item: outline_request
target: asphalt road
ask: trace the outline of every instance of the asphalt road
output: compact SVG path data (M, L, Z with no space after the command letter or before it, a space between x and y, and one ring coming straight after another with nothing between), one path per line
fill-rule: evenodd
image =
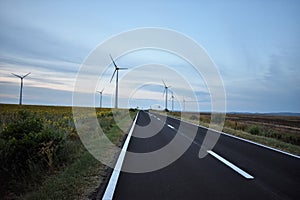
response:
M121 172L117 181L117 184L113 194L113 199L189 199L300 199L300 159L298 158L222 134L214 148L212 149L212 153L201 159L198 156L200 147L207 132L207 128L197 127L197 134L192 143L182 156L174 162L166 167L153 172L141 173L135 173ZM159 149L170 143L174 139L176 134L183 134L182 141L189 139L189 131L195 129L195 126L189 123L181 122L181 132L177 132L180 122L179 120L172 118L167 118L165 122L160 118L164 118L156 114L151 114L141 111L136 122L140 126L147 126L151 127L146 130L134 129L128 147L128 151L132 152L141 153L151 152ZM221 157L250 176L247 178L220 161L216 156ZM134 160L129 159L125 155L123 166L130 165ZM155 132L162 127L161 131ZM145 138L141 138L144 134Z

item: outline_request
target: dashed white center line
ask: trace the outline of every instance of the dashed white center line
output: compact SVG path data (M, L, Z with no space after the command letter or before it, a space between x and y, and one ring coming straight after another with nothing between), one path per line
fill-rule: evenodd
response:
M244 178L249 179L254 179L254 177L248 173L236 166L224 158L217 154L211 150L206 151L212 156L214 157L232 169L244 177ZM202 146L201 145L194 141L183 133L182 133L178 131L178 133L193 143L198 146ZM176 129L172 126L173 125L168 124L167 125L168 127L174 130ZM159 120L161 119L157 117L158 121Z
M158 121L159 120L161 119L157 117Z
M168 124L167 126L172 129L176 129L174 127Z
M231 168L235 171L239 173L241 175L247 179L254 179L254 177L249 174L236 166L230 162L220 156L214 152L210 150L206 152L210 153L209 154L216 158L220 161L224 163L226 165Z

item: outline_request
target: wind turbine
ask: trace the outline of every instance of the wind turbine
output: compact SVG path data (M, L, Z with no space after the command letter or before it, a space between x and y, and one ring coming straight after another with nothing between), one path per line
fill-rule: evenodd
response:
M167 86L163 80L162 81L164 85L164 91L163 95L166 94L165 97L165 111L168 111L167 107L168 95L168 88L172 86Z
M172 105L172 112L174 112L174 96L173 91L171 91L172 97L171 95Z
M23 76L12 73L12 75L13 75L21 79L20 96L19 101L19 105L22 105L22 99L23 85L23 79L31 73L30 71L28 74L27 72L27 74Z
M102 96L104 89L104 88L100 91L96 91L100 94L99 107L102 108Z
M125 70L129 68L121 68L117 66L113 59L111 55L110 56L110 57L114 65L115 69L111 78L110 82L111 82L116 72L116 88L115 103L115 108L118 108L118 74L119 70Z
M185 103L186 101L183 95L183 113L185 110Z

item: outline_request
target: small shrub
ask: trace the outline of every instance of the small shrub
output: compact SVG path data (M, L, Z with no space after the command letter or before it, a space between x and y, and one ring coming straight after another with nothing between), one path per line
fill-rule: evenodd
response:
M255 125L250 125L252 126L248 127L246 131L253 135L259 135L260 134L260 130L259 126Z
M193 115L190 117L190 120L197 120L199 118L197 116Z
M200 121L206 123L210 123L210 116L200 116Z
M239 122L238 124L237 122L237 130L239 130L246 131L247 127L247 124Z
M0 173L1 179L6 180L13 178L23 178L38 169L43 170L53 168L56 151L63 145L64 139L63 135L50 129L45 129L42 120L36 118L34 114L27 111L20 111L14 121L3 130L0 136Z
M226 126L224 127L228 127L236 130L237 128L237 122L235 121L226 120L224 125Z
M138 110L135 108L130 108L129 111L132 112L136 112Z
M224 122L225 118L225 115L220 113L213 113L212 115L212 119L211 119L214 124L219 124L223 122Z

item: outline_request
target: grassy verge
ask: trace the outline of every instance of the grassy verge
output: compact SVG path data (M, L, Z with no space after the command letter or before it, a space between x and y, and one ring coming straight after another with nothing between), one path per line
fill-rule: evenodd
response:
M98 187L103 177L105 177L105 167L92 156L88 152L82 144L78 136L73 120L71 107L39 106L28 106L8 105L0 104L0 179L3 184L0 188L0 193L1 199L86 199L88 195ZM117 110L115 114L111 109L96 109L98 120L105 133L114 144L119 145L127 129L132 122L132 117L137 111L130 112L131 117L124 117L129 111L121 110ZM118 125L114 121L118 115Z
M34 200L45 199L82 199L86 198L88 194L86 192L91 186L91 184L95 184L96 181L92 181L98 176L99 178L98 183L101 178L102 173L104 168L102 164L98 161L90 154L86 150L76 161L69 166L62 172L52 176L47 179L37 191L28 194L22 197L22 199L30 199Z
M236 136L261 144L278 149L284 151L297 155L300 155L300 146L287 143L276 139L263 136L249 134L249 133L244 131L236 130L230 128L224 127L223 132Z
M278 132L275 132L277 138L269 137L267 136L272 136L271 131L272 134L272 129L269 128L267 131L263 132L263 128L259 127L259 125L252 126L254 125L250 124L248 125L245 123L242 128L245 130L236 130L232 128L232 124L227 122L226 120L223 128L223 132L236 136L255 142L261 144L281 150L287 152L297 155L300 155L300 146L294 143L298 141L297 139L291 138L294 140L287 140L285 139L290 137L289 134L282 133ZM200 116L200 121L196 120L193 120L193 115L196 115L194 114L188 115L184 115L180 116L180 114L178 113L168 113L168 115L170 115L174 117L181 118L186 121L192 122L192 123L201 125L202 126L209 127L209 118L207 117ZM299 138L299 135L296 135L296 138ZM279 138L281 139L276 139Z
M45 199L87 199L90 194L95 191L106 175L106 166L99 161L94 158L86 149L81 156L73 163L69 166L62 172L58 174L47 179L38 190L39 191L32 192L24 196L24 199L32 200ZM125 133L115 124L112 124L110 130L106 134L111 141L116 145L120 145ZM131 118L125 118L120 122L121 126L125 126L130 127L131 122Z

